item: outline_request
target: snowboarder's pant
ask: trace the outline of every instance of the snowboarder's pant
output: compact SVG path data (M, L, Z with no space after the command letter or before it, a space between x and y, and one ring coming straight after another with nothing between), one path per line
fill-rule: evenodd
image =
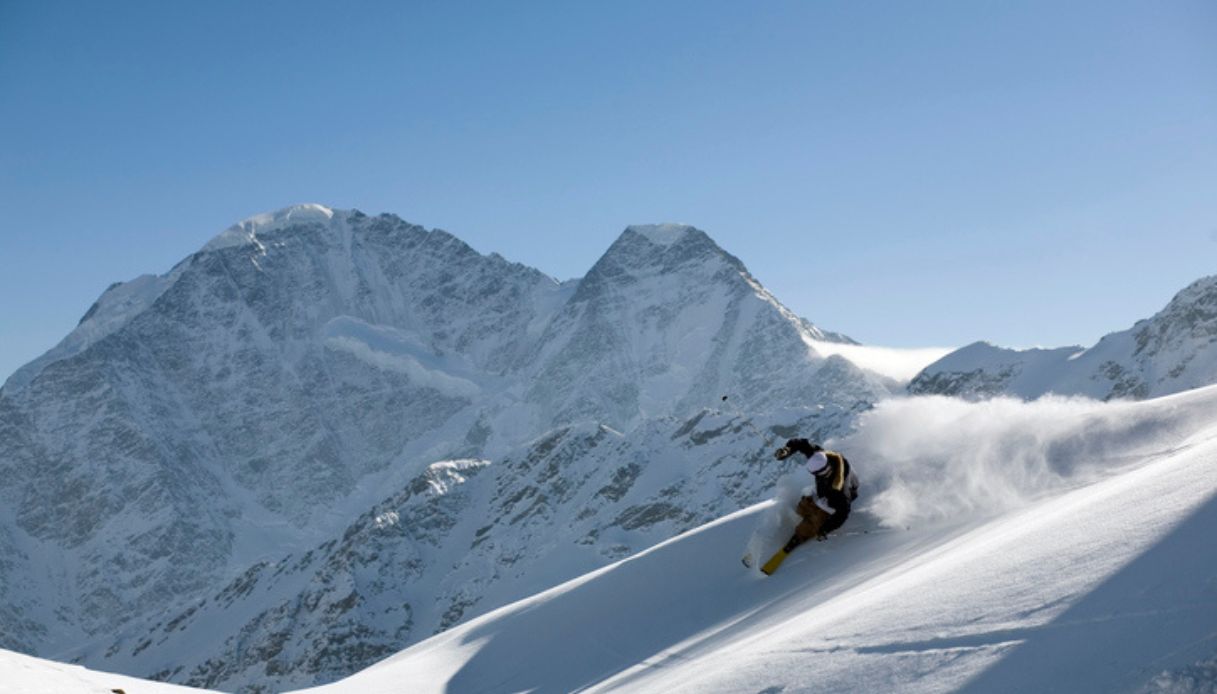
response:
M820 535L823 531L825 525L829 523L832 515L817 506L810 497L803 497L798 504L797 511L803 520L795 527L795 535L801 541L812 539Z

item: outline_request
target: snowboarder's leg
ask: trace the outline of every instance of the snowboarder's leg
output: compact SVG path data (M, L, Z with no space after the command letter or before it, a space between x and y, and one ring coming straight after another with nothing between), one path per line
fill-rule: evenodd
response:
M822 509L809 497L804 497L799 503L797 510L799 514L803 519L795 529L795 536L801 542L818 537L823 531L825 524L830 520L831 515Z
M793 549L807 540L820 536L825 523L831 518L830 514L819 507L809 497L804 497L796 509L803 520L796 526L794 534L782 549L777 552L760 570L767 575L772 574L781 564Z

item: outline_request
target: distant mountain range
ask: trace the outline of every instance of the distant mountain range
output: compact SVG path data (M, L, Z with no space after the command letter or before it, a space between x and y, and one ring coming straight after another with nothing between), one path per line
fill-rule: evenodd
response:
M1052 349L1010 350L979 342L952 353L927 367L909 385L908 391L915 394L944 394L973 398L1006 394L1027 399L1054 393L1060 395L1079 395L1105 400L1116 398L1146 399L1217 383L1217 275L1198 280L1177 294L1162 311L1124 331L1108 334L1091 348L1071 347Z

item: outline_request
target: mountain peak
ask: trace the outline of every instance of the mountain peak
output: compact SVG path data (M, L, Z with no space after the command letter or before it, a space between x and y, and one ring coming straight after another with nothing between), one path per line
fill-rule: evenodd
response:
M601 257L582 280L574 300L578 303L599 293L607 285L633 284L648 277L697 276L697 283L726 269L731 277L739 277L747 273L741 262L717 245L709 235L693 226L669 223L628 226Z
M232 246L243 245L255 240L257 235L304 223L315 223L328 224L335 215L334 209L315 203L308 203L290 206L273 212L254 215L230 227L215 237L204 246L203 251L211 251Z
M686 224L672 223L633 225L626 228L627 233L631 232L642 236L655 245L664 246L669 246L681 239L690 232L699 231L694 227Z

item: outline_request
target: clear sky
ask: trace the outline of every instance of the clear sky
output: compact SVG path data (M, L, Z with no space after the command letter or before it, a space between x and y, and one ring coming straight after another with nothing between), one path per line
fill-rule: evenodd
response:
M869 344L948 347L982 339L1010 346L1089 344L1159 310L1181 287L1217 270L1217 2L1185 1L855 2L244 2L78 2L0 0L0 380L65 336L109 283L166 270L230 224L253 214L303 202L397 214L409 221L450 231L484 253L494 251L563 279L582 276L629 223L677 221L702 227L799 315Z

